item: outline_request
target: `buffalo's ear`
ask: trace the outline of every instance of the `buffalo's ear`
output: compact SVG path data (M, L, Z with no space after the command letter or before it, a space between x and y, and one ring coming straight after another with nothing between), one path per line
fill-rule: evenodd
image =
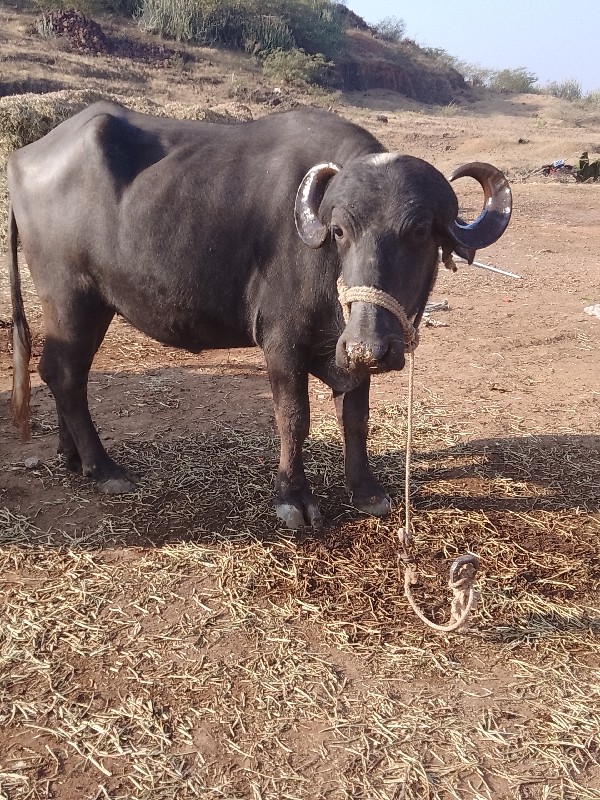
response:
M437 241L440 252L440 261L447 268L454 272L458 270L456 264L451 254L455 253L461 258L471 264L476 254L476 250L472 249L468 249L457 244L453 238L446 232L442 232L437 235ZM463 222L458 217L458 221Z
M328 227L318 218L318 211L329 181L341 168L333 163L322 163L311 168L301 182L296 195L294 214L296 227L300 237L305 244L314 249L319 248L324 242L328 234Z
M461 259L465 260L468 264L472 264L476 254L476 249L466 247L459 244L451 237L445 236L442 240L441 251L442 249L442 262L448 267L456 272L456 266L452 260L452 252L456 253ZM465 225L467 224L458 216L455 222Z

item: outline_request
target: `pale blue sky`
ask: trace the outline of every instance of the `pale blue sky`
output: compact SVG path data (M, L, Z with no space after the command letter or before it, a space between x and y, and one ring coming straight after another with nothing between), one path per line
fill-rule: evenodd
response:
M346 5L371 25L390 15L402 19L406 24L405 36L424 46L441 48L463 61L494 69L523 67L537 75L540 84L574 78L580 83L584 92L600 89L600 0L569 2L562 0L403 0L347 0Z

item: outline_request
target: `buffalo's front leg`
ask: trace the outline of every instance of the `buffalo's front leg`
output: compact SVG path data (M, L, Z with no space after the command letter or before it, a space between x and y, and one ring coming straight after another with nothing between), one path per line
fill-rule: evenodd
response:
M382 486L372 473L368 461L366 444L368 432L370 379L366 378L357 388L345 393L334 393L334 399L338 421L343 436L344 448L346 486L353 504L359 510L374 516L386 516L390 511L391 506L390 499Z
M310 421L308 391L308 373L291 362L285 363L278 358L273 362L267 355L267 366L273 394L276 422L280 438L280 459L276 482L276 498L275 502L277 516L291 529L298 529L306 526L321 527L322 517L305 475L302 453L303 443L308 435Z

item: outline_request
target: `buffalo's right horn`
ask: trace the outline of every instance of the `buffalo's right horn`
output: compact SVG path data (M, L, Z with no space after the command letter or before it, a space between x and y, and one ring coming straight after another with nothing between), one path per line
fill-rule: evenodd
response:
M318 210L329 182L334 175L339 171L340 167L333 163L323 163L312 167L302 180L298 189L295 202L295 222L298 233L303 242L312 248L319 248L327 238L328 228L318 217Z
M504 232L510 220L512 209L512 194L508 181L502 172L490 164L479 162L471 162L455 169L449 178L450 182L462 177L471 177L477 180L483 188L485 197L483 210L473 222L466 223L459 219L455 220L448 229L460 255L469 254L467 260L471 263L477 250L493 244Z

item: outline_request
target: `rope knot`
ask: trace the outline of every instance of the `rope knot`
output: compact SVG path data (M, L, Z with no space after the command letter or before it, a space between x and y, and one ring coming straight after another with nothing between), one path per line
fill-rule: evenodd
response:
M474 583L480 560L474 554L470 553L459 557L454 561L450 569L450 576L448 584L453 593L450 612L450 618L447 624L443 625L434 623L421 611L413 597L411 587L417 583L417 568L413 555L402 555L405 565L404 585L405 595L415 614L427 625L438 632L447 633L465 630L470 612L475 608L480 595L474 588Z

